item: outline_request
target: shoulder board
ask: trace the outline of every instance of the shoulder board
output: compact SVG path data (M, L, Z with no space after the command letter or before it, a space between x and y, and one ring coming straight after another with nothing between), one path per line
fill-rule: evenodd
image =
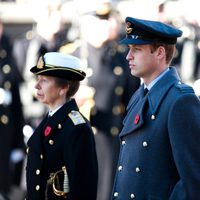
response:
M71 111L68 115L74 124L74 125L78 125L81 124L86 123L86 122L82 115L77 111Z
M179 82L175 84L175 87L180 91L183 93L194 93L194 91L192 87L183 83Z

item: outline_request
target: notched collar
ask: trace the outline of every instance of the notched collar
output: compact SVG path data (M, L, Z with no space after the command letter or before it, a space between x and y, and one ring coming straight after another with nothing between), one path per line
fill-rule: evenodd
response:
M120 137L129 134L134 131L138 129L144 125L145 121L144 122L145 107L148 102L148 107L150 112L152 115L156 115L163 100L172 86L180 80L175 68L170 68L170 69L163 78L158 81L151 89L148 93L142 100L141 95L143 89L143 85L140 87L132 97L128 105L127 110L128 113L123 122L124 126L120 134Z
M46 124L46 127L50 127L52 132L53 132L54 129L58 128L59 123L60 124L68 118L68 114L72 111L70 110L76 110L77 112L78 108L77 105L75 101L76 100L72 100L66 103L55 113L50 118ZM50 133L47 137L51 135Z
M160 104L161 104L171 87L173 87L179 80L180 82L180 78L175 68L173 67L170 68L170 69L163 78L158 81L151 89L148 94L148 99L150 112L154 115L158 112Z

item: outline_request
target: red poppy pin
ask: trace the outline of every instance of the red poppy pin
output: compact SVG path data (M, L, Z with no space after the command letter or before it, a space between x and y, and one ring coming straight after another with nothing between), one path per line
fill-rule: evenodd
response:
M52 129L50 126L48 126L45 128L44 135L47 137L49 135Z
M134 122L134 124L138 124L138 123L140 119L140 115L138 113L135 117Z

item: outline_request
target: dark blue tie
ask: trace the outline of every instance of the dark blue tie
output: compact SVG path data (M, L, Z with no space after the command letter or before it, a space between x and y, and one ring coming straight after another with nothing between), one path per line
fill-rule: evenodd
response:
M143 93L144 97L148 92L149 91L148 88L145 88Z

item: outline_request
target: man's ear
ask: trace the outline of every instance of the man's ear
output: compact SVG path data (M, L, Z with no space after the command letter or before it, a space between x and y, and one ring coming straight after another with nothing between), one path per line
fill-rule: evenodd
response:
M157 48L157 56L161 57L160 58L164 56L165 56L165 48L162 46L161 46Z

